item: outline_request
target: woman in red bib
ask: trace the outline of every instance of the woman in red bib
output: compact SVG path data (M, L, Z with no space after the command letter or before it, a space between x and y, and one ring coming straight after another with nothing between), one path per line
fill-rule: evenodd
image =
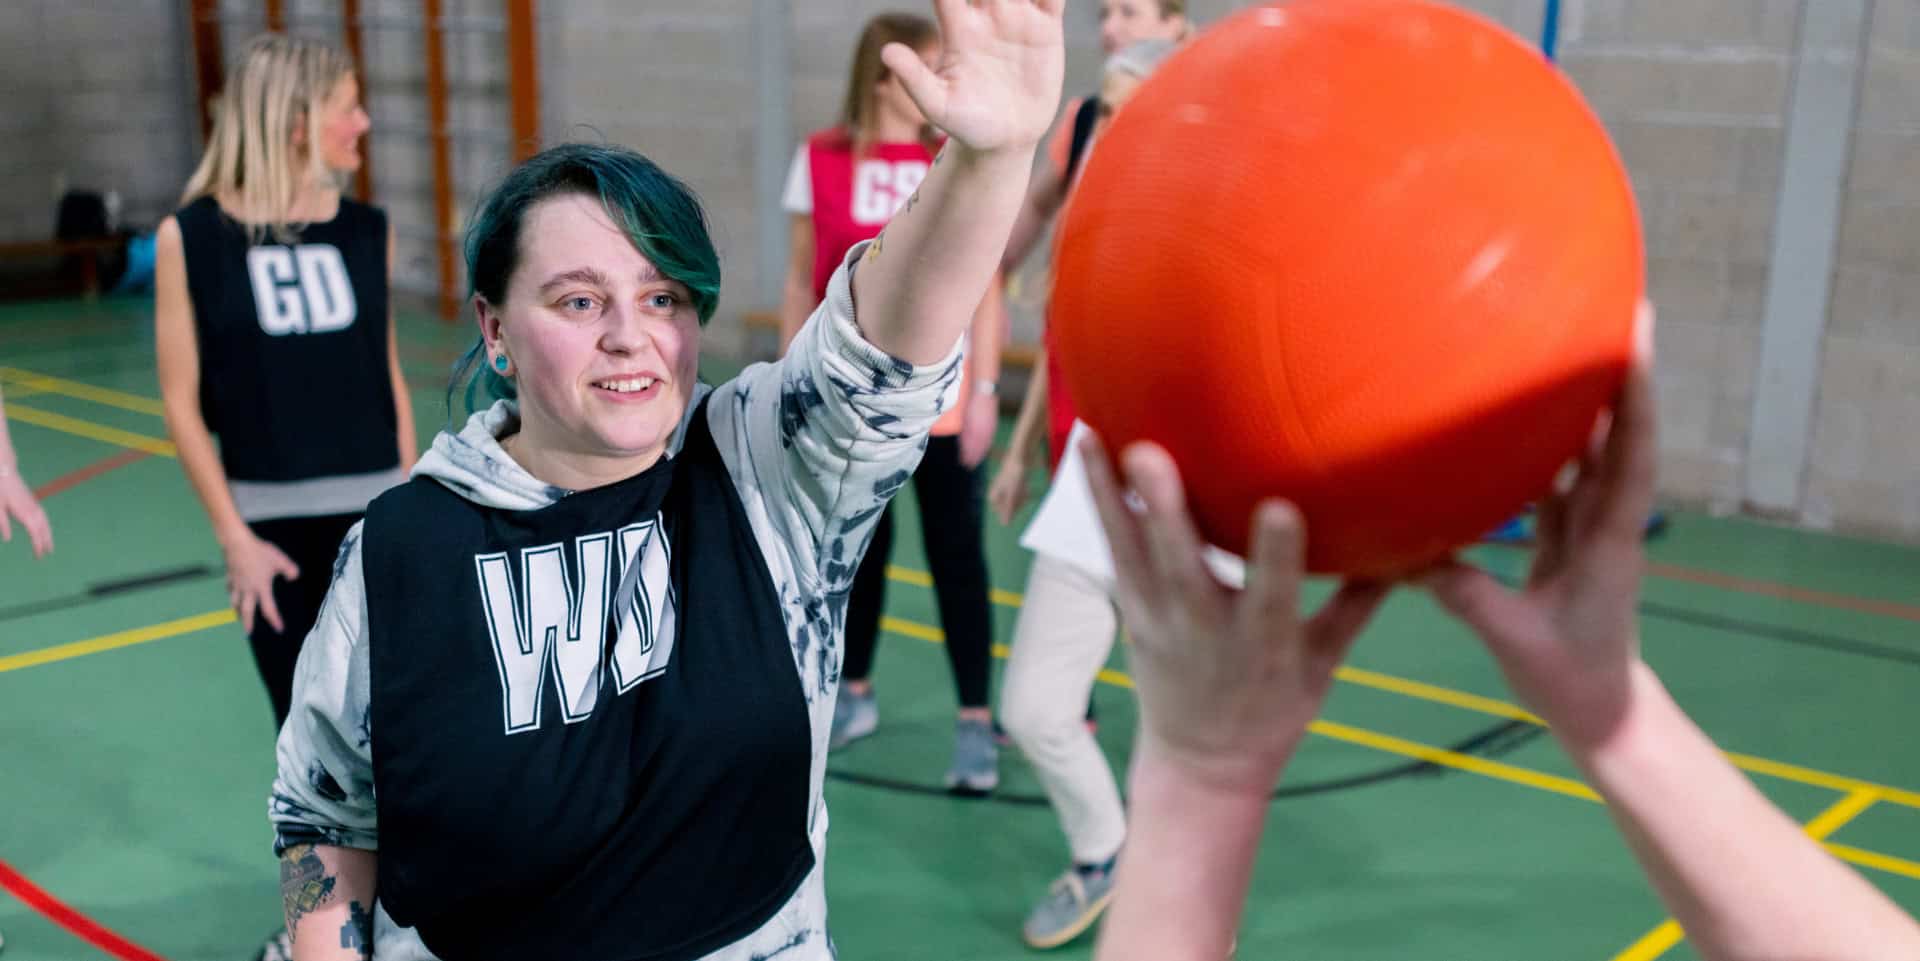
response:
M930 65L939 59L940 41L936 25L922 16L885 12L868 21L856 47L840 123L811 136L796 152L782 204L791 216L791 257L781 313L782 351L825 295L827 280L852 246L875 236L909 200L931 165L940 139L900 82L881 62L880 50L893 41L915 48ZM957 793L982 794L997 786L997 758L988 703L992 630L983 534L984 486L979 469L998 425L995 392L1005 320L997 285L976 312L960 401L935 425L925 457L912 478L921 507L922 530L960 705L953 760L945 781ZM844 683L834 717L833 746L838 748L873 732L878 721L877 702L869 679L883 605L892 533L890 510L882 519L855 580L849 602Z

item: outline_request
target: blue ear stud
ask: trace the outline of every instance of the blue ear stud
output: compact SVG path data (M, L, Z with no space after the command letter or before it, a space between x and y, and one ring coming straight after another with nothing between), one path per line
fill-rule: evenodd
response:
M508 358L503 355L495 357L494 366L497 371L503 374L507 371L510 363Z

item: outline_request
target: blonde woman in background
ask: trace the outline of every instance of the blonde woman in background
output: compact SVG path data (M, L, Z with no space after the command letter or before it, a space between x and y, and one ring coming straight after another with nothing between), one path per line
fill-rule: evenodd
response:
M370 127L350 59L323 42L268 34L249 43L216 106L214 131L176 211L158 229L155 302L157 363L167 428L225 556L228 588L279 726L287 719L296 660L320 608L342 538L375 495L405 479L417 450L410 402L400 368L389 299L393 233L383 211L342 196L341 179L361 166L360 140ZM261 951L263 960L292 956L283 931Z

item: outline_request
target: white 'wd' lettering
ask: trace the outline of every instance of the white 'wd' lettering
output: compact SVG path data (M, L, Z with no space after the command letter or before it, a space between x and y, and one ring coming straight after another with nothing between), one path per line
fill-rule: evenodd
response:
M571 580L558 543L520 550L519 589L516 593L509 555L504 552L475 556L482 605L502 688L505 733L512 734L540 729L548 668L553 668L564 723L576 723L589 717L597 705L610 615L616 607L609 594L615 582L630 588L631 616L621 617L612 657L617 693L624 694L640 682L664 672L671 654L677 611L671 588L666 539L656 520L623 528L619 533L619 555L613 555L615 535L600 533L574 539L579 583Z

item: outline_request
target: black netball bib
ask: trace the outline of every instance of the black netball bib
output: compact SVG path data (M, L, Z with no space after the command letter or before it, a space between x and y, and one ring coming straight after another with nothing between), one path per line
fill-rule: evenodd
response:
M691 420L684 450L639 476L532 511L495 510L470 503L430 479L418 478L374 500L364 530L373 762L379 814L378 896L397 923L415 928L442 959L573 959L583 961L695 959L757 930L782 907L814 864L807 832L810 724L770 574L708 428L704 404Z
M201 368L200 403L207 425L221 440L222 463L229 480L281 482L388 470L400 462L389 352L388 221L383 211L343 197L333 220L304 225L290 238L253 243L246 228L225 215L213 197L203 197L175 212L183 246Z

